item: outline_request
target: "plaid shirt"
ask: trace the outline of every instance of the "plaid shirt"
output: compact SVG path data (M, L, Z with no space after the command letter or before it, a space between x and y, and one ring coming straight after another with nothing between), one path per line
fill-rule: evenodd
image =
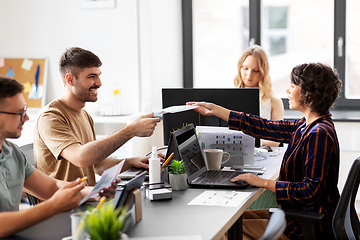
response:
M279 141L288 144L282 163L279 176L279 180L276 183L276 195L277 201L283 209L292 209L307 212L317 212L325 214L325 219L314 228L323 236L333 237L331 224L333 215L339 199L339 192L337 187L339 171L339 145L336 132L331 118L331 114L329 113L319 115L311 124L306 125L305 117L299 120L289 121L284 120L278 121L272 121L260 118L256 116L246 114L232 111L229 117L229 128L240 130L257 138ZM302 239L302 232L299 223L292 220L288 220L287 229L283 232L291 239Z

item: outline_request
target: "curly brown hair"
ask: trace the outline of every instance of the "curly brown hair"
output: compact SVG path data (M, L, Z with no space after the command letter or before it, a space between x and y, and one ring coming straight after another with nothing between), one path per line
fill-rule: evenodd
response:
M341 81L335 68L334 71L330 66L322 63L309 63L305 64L298 65L292 69L291 76L291 83L295 84L301 88L301 96L303 100L300 103L302 106L305 105L309 107L313 111L320 113L324 113L329 112L335 101L339 95L341 87Z

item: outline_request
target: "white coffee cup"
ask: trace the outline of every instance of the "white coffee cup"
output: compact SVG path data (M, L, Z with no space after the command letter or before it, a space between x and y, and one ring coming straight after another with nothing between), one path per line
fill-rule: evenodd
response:
M83 213L77 212L75 212L70 215L71 221L71 228L72 238L75 239L75 236L78 234L80 234L79 238L77 239L81 240L85 240L85 230L83 229L81 233L81 235L78 231L79 226L81 221L81 216L82 218Z
M205 163L208 171L209 170L220 170L221 164L223 164L227 162L230 158L230 154L227 152L225 152L221 149L206 149L204 150L205 156ZM222 162L223 154L227 154L228 156L226 160Z

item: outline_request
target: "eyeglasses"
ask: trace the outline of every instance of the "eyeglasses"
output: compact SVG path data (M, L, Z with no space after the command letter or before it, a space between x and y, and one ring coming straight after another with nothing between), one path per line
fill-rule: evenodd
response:
M20 119L22 121L25 119L27 110L27 104L25 104L25 106L22 112L20 113L16 113L6 112L0 111L0 113L7 114L15 115L19 115L21 116Z

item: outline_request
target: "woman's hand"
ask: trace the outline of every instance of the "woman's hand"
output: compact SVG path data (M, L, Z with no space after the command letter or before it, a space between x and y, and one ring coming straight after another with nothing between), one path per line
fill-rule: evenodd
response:
M194 109L196 111L203 115L208 116L214 115L213 110L214 109L216 105L211 103L203 102L188 102L185 104L193 106L198 106L198 107Z
M240 180L244 181L250 184L251 185L258 187L265 188L271 191L275 192L275 186L276 182L275 181L261 178L253 174L249 173L244 173L246 174L240 174L232 179L230 180L233 182Z
M202 115L207 116L216 116L226 121L228 121L230 112L231 111L227 109L212 103L202 102L188 102L185 104L193 106L197 106L199 107L193 109L198 112Z

